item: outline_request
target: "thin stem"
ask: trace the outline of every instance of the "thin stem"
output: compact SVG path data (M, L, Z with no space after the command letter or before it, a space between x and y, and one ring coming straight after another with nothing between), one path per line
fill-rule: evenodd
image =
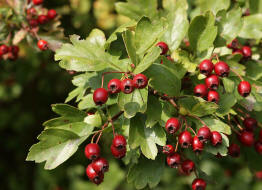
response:
M236 110L245 115L245 117L250 117L250 115L249 114L244 112L244 111L239 108Z
M203 125L207 126L207 124L200 118L196 116L192 115L187 115L194 118L200 121Z
M177 139L176 147L175 148L175 152L177 152L178 148L178 144L179 144Z
M110 122L112 126L113 134L114 138L115 136L115 130L114 125L112 119Z
M231 122L231 118L229 113L228 116L228 122L230 123L228 123L230 127L233 131L239 135L241 134L236 130L235 129L232 125Z
M178 110L178 107L174 100L171 98L167 100Z
M216 54L212 54L210 58L211 61L214 57L216 57L217 61L219 62L220 61L217 54L215 53Z
M104 82L104 77L106 74L119 73L126 73L124 72L116 71L112 71L110 72L104 72L102 75L102 81L101 88L103 88Z
M243 129L240 124L238 120L234 117L234 121L236 122L238 128L242 131Z
M235 74L238 76L241 81L244 81L243 77L237 72L233 69L231 68L230 70Z

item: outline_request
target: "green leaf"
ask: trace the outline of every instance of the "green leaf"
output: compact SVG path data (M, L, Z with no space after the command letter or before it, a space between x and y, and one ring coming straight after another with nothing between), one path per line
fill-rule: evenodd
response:
M151 188L153 188L157 186L157 185L160 181L164 171L165 163L163 155L162 157L158 157L155 161L149 160L143 157L140 158L138 163L130 167L129 171L128 172L127 179L128 183L134 183L136 189L142 189L146 187L147 185Z
M93 100L93 95L91 94L89 94L86 96L79 102L78 107L78 108L82 110L86 109L95 108L96 106Z
M125 45L128 55L129 56L131 60L134 65L137 65L139 61L139 57L136 55L135 42L135 37L134 33L129 30L125 31L122 35Z
M140 107L140 105L136 102L129 102L124 105L124 109L125 113L124 114L126 118L131 118L135 116L138 111L139 113Z
M256 15L252 15L243 17L243 26L241 31L239 35L240 37L244 38L248 38L261 39L262 37L262 14L254 14Z
M190 24L188 33L190 44L193 48L195 50L199 52L201 52L208 49L208 48L212 46L217 34L217 27L213 24L215 24L215 17L211 12L207 12L205 15L205 16L200 15L195 17Z
M222 79L225 90L227 93L232 93L233 92L235 88L233 87L235 87L235 83L234 80L233 80L228 77L223 77Z
M53 104L52 106L52 110L56 113L62 116L72 118L72 117L74 118L78 118L83 120L86 115L85 112L81 111L74 107L67 104Z
M203 116L214 114L218 107L218 105L217 104L212 102L208 102L203 100L203 101L200 102L193 106L192 111L191 109L190 114L200 117L204 117Z
M161 120L162 106L158 99L157 98L153 96L149 96L147 106L146 117L147 115L146 122L146 127L153 127L157 122Z
M260 155L256 152L254 148L246 147L241 147L241 151L243 151L246 162L248 165L248 166L252 172L260 171L262 170L262 166L261 164L257 164L257 163L261 163L262 162L262 158L261 155Z
M220 96L219 105L219 110L218 108L217 113L221 116L223 116L229 113L231 109L237 102L236 98L235 98L234 94L230 93L232 94L223 94Z
M86 116L84 119L84 122L88 124L89 126L96 127L100 127L102 124L102 119L100 114L99 113L99 112L94 113L96 114Z
M199 0L198 3L200 7L201 12L205 12L210 10L215 14L220 10L224 9L228 9L230 5L230 0L221 0L217 1L203 0Z
M220 120L216 119L209 117L211 118L202 118L202 119L207 125L210 129L211 131L215 131L229 135L231 134L231 130L230 126L226 124ZM204 124L200 124L199 122L199 127L200 127Z
M87 38L86 37L87 42L91 43L92 44L96 47L103 47L105 45L106 41L105 34L103 33L104 32L98 29L93 29Z
M246 75L250 78L254 80L257 80L261 78L262 76L262 67L261 63L251 60L245 63L249 66L246 69Z
M216 155L219 153L222 156L227 156L228 149L229 145L229 140L227 136L223 134L221 134L222 136L222 144L215 147L210 144L209 143L206 147L205 145L205 151L210 153Z
M262 1L260 0L249 0L249 6L250 12L251 14L258 13L262 13Z
M158 126L160 125L155 125L155 126L151 128L147 128L145 125L145 121L146 119L143 115L139 114L132 118L130 124L129 139L128 141L131 148L134 149L138 147L140 147L141 150L144 155L149 159L150 159L154 160L158 154L158 150L156 144L161 145L159 146L164 146L166 142L166 136L165 132L162 127Z

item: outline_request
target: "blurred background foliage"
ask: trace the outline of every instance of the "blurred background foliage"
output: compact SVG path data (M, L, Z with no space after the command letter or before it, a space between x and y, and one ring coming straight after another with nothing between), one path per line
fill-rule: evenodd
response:
M56 169L51 171L44 170L42 164L36 164L32 162L25 162L29 147L37 141L35 137L39 134L42 129L42 122L54 117L50 107L52 103L62 102L73 87L70 81L72 77L69 73L59 68L58 64L53 61L53 53L49 51L35 53L36 50L21 42L19 59L14 62L0 60L0 132L1 136L0 141L0 178L1 180L0 189L7 190L82 190L131 190L135 188L126 182L126 175L128 170L122 162L114 159L110 156L109 147L103 147L105 157L109 159L110 165L110 171L105 177L105 182L98 186L90 183L85 175L85 166L89 163L84 156L84 145L82 145L77 153L64 164ZM45 1L46 8L55 8L62 17L62 26L65 30L65 35L78 34L83 37L87 36L90 31L95 27L104 30L107 36L118 26L128 21L128 18L117 14L114 8L114 3L118 0L60 0L56 1ZM201 162L201 168L215 179L218 183L208 185L208 190L262 190L261 174L253 175L245 165L243 159L222 158L210 157L209 159ZM191 182L194 176L181 176L178 171L166 167L164 175L156 190L189 190ZM189 11L193 10L189 16L193 17L208 8L205 0L188 0L190 6ZM236 0L244 7L250 7L250 11L255 13L262 12L262 6L257 6L258 1L254 0L247 1L243 0ZM4 1L0 0L0 6L4 6ZM105 145L111 143L100 143Z

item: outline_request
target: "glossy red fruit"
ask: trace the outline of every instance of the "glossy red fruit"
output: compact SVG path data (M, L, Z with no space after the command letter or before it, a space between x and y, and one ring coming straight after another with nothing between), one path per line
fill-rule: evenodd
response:
M159 44L158 42L156 46L159 46L162 50L161 55L163 55L167 53L169 49L167 44L164 42L159 42Z
M135 75L133 79L133 83L135 88L141 89L145 88L148 84L148 80L146 76L142 74L138 74L136 75Z
M216 75L212 75L208 76L205 80L205 83L207 87L208 88L213 90L217 90L220 82L219 81L219 77Z
M32 8L27 9L27 15L33 16L37 15L37 13L36 9L32 7Z
M96 105L101 105L106 103L108 99L108 93L106 89L102 88L99 88L95 90L93 94L93 101L94 101Z
M223 62L224 61L220 61L216 63L214 69L216 74L221 77L227 77L229 74L230 69L227 63Z
M178 119L176 118L171 118L167 120L165 127L166 131L170 134L174 134L175 133L179 130L180 126L180 123Z
M16 56L19 52L19 47L15 45L11 46L9 46L9 50L7 51L14 53L12 54L16 54Z
M229 146L228 150L228 154L232 157L236 157L235 158L240 156L240 148L237 144L233 143Z
M129 79L123 79L125 80L121 81L121 91L126 94L129 94L133 92L134 91L134 87L133 80Z
M195 167L195 165L193 161L189 160L185 160L182 164L181 166L184 173L188 175L192 172L194 171Z
M253 131L257 126L257 120L253 118L249 117L248 117L244 119L243 124L244 125L246 130L249 131Z
M202 98L206 97L208 93L208 89L206 85L204 84L200 84L196 85L194 89L194 93L197 97L201 97Z
M222 136L219 132L215 131L211 132L211 142L213 146L217 146L221 144L222 144Z
M238 49L234 50L232 54L234 55L237 54L241 54L243 57L243 53L242 50Z
M29 21L29 25L33 28L38 26L38 20L36 19L30 19Z
M39 24L46 24L49 20L47 16L45 15L39 15L37 19Z
M119 93L121 90L121 80L117 79L114 79L110 80L107 86L108 90L108 92L112 94Z
M8 52L7 56L8 54L8 59L12 61L14 61L18 58L18 54L14 54L13 52Z
M207 97L208 101L213 102L218 104L220 97L218 92L214 91L212 91L212 90L208 92L208 96Z
M95 160L94 160L92 164L93 165L93 169L97 172L95 173L104 173L108 171L109 169L109 165L108 161L104 158L99 158Z
M115 146L111 145L111 152L114 157L118 159L119 159L123 158L126 154L126 147L125 147L120 150L118 150Z
M47 50L48 49L48 45L47 41L43 40L39 40L37 44L39 49L42 51Z
M248 131L245 131L241 132L241 133L239 137L240 142L244 145L250 147L254 144L254 140L255 141L253 132Z
M249 82L245 81L241 81L238 86L238 91L241 96L245 97L249 96L249 95L251 92L251 86Z
M94 143L88 143L90 144L86 145L85 150L85 155L88 159L93 160L95 160L100 157L100 148L98 144Z
M50 20L54 19L57 15L57 14L56 10L52 9L48 10L48 11L47 15Z
M204 180L200 178L196 178L192 183L192 190L205 190L206 188L206 184L205 180Z
M0 46L0 54L4 55L4 54L8 53L9 49L8 46L7 46L3 44L3 45Z
M124 136L120 135L116 135L113 140L112 143L112 145L118 149L119 150L121 150L125 148L127 143L126 144L126 140Z
M34 5L39 5L43 3L45 1L43 0L32 0Z
M202 152L204 148L204 144L199 140L198 136L195 136L193 139L192 143L192 147L193 151L197 153L201 153Z
M257 153L262 154L262 142L261 141L257 141L255 144L255 149Z
M168 155L166 160L169 167L173 168L177 168L181 162L181 157L178 153L174 153L170 155Z
M262 130L261 128L259 135L259 140L262 141Z
M211 136L211 132L209 128L206 126L204 126L200 128L199 129L197 133L197 135L200 141L203 142L207 142L205 141L210 140Z
M185 132L181 132L178 139L179 143L180 144L182 148L188 148L192 143L192 138L191 134L187 131L183 131Z
M88 165L86 169L86 174L90 180L94 183L98 185L103 182L104 177L103 173L100 173L100 174L95 171L93 167L93 164L92 163Z
M238 40L236 39L234 39L231 43L226 46L230 49L237 49L238 47Z
M175 150L173 146L171 145L165 145L163 148L163 152L162 150L163 153L168 155L173 154Z
M211 60L207 59L206 59L202 61L199 66L200 72L202 74L207 75L207 76L211 74L214 68L214 66Z
M246 58L250 58L252 55L252 51L250 47L248 46L243 46L242 48L243 56Z

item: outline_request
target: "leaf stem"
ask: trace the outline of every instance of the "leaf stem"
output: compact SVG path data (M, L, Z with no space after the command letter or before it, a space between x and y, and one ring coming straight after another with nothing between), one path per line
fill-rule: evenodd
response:
M233 69L231 68L230 70L235 74L238 76L241 81L244 81L243 77L237 72Z
M194 115L189 114L188 116L192 117L200 121L203 125L207 126L207 124L200 118Z

